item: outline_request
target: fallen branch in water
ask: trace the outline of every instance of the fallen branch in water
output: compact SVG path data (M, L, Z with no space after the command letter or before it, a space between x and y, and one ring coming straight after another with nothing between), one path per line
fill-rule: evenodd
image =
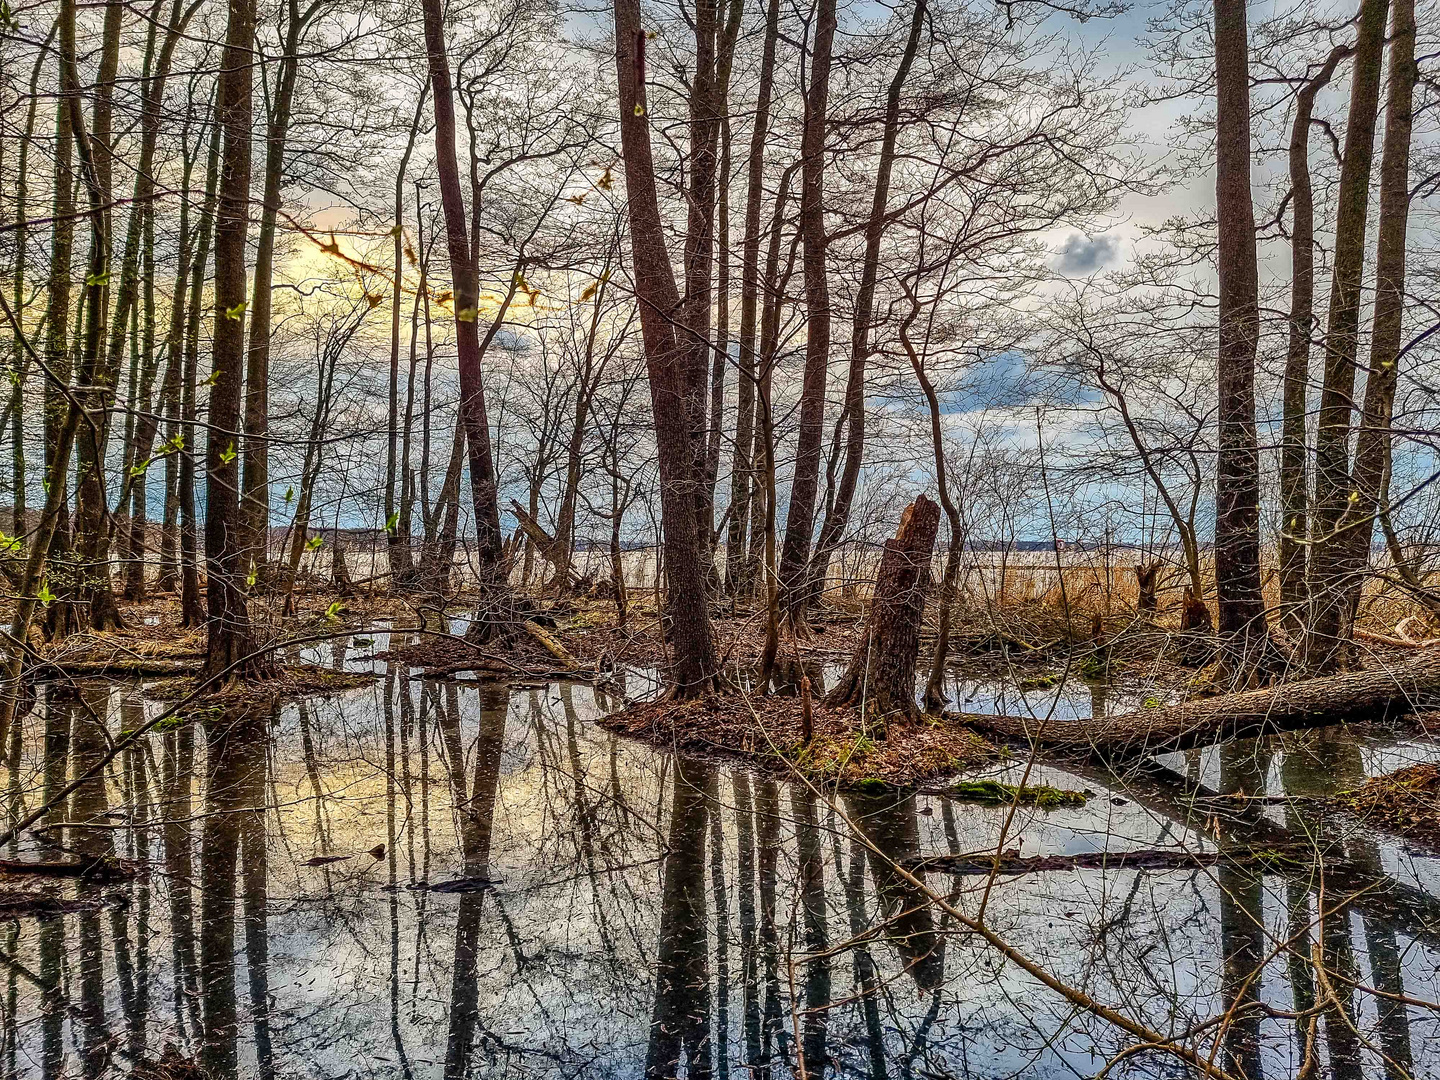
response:
M1212 867L1223 858L1218 852L1196 852L1179 849L1153 849L1119 852L1088 852L1066 855L1043 855L1023 857L1013 848L997 858L994 854L944 855L922 859L906 867L913 872L935 872L963 875L979 875L984 874L1017 875L1040 872L1084 870L1146 870L1161 871ZM1226 862L1247 861L1244 857L1232 854L1224 857Z
M1440 655L1428 654L1385 669L1371 669L1136 711L1124 715L1068 720L946 712L947 719L1016 741L1112 759L1186 749L1228 740L1329 726L1345 721L1392 719L1440 702Z

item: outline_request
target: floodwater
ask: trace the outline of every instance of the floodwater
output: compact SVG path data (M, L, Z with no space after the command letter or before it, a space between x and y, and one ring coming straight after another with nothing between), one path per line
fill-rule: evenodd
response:
M1178 1077L1197 1074L1162 1050L1122 1053L1139 1041L1040 983L930 899L983 922L1015 950L1069 987L1186 1046L1235 1077L1334 1077L1440 1076L1440 916L1440 860L1342 821L1321 821L1300 801L1209 799L1215 792L1313 796L1439 753L1428 741L1332 733L1268 745L1242 743L1153 762L1123 778L1038 767L1031 780L1093 792L1084 807L1015 813L927 794L840 796L722 762L683 758L609 734L594 718L654 685L647 673L621 674L611 686L430 683L386 667L374 688L156 729L3 854L14 859L111 854L139 863L135 879L110 885L0 877L0 890L47 890L82 910L0 922L0 1077L128 1076L297 1077L1080 1077ZM130 687L98 683L78 691L45 687L11 743L7 804L12 821L103 757L112 741L162 709ZM1055 870L1001 878L922 871L923 890L861 841L908 866L925 857L1019 848L1023 855L1159 849L1221 854L1218 863L1165 870ZM972 679L960 687L970 709L1026 704L1066 715L1145 691L1074 683L1044 692ZM388 639L382 632L315 655L336 666L365 667ZM206 1072L153 1072L159 1060L198 1063ZM1244 858L1253 849L1286 855L1262 866ZM1018 778L1021 762L991 772Z

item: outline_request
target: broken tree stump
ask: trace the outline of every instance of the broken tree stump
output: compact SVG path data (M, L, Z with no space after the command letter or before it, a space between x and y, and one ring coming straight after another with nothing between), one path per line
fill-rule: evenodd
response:
M830 705L856 705L872 702L879 718L899 714L912 718L916 713L916 675L921 620L931 581L931 560L941 512L938 504L922 495L903 511L895 537L885 543L866 626L844 676L825 701Z
M1123 715L1071 720L956 713L946 715L980 731L1057 750L1110 759L1181 750L1234 739L1329 726L1346 721L1385 720L1440 703L1440 656L1430 654L1392 666L1290 683L1157 708L1147 708Z

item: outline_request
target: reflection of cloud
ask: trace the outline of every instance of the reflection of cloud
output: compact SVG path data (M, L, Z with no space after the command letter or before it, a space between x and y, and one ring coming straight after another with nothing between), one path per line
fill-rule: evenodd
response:
M1113 234L1090 237L1075 232L1058 248L1056 266L1061 273L1072 276L1079 276L1092 273L1114 262L1119 256L1120 236Z

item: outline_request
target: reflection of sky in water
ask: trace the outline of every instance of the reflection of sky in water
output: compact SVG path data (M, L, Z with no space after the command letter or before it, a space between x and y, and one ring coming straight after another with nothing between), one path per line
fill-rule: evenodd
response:
M513 692L502 708L493 689L394 680L371 689L284 707L269 727L270 803L266 824L271 1031L278 1077L442 1076L462 992L475 995L470 1076L635 1076L643 1073L654 1010L676 761L589 722L623 693L643 697L652 679L631 673L610 691L556 684ZM706 959L712 1066L724 1040L733 1076L745 1057L746 972L762 1007L767 995L762 941L766 888L773 888L777 1051L791 1047L790 959L803 995L817 914L830 948L869 926L881 929L865 946L879 973L877 1019L891 1076L1090 1076L1128 1042L1106 1024L1081 1014L942 918L919 928L896 919L912 903L895 876L868 865L841 815L914 857L993 850L1008 812L933 796L814 804L813 828L802 828L804 793L728 766L712 766L719 812L704 819L697 882L706 897L705 919L686 934ZM1168 1032L1224 1011L1221 960L1238 924L1264 927L1267 951L1290 933L1287 878L1268 875L1246 914L1216 868L1150 872L1062 871L999 880L988 903L988 921L1020 950L1095 997ZM1004 842L1026 855L1162 847L1212 850L1205 822L1107 788L1094 778L1039 766L1030 780L1097 792L1081 809L1018 811ZM108 1029L124 1042L126 1003L111 927L126 933L133 981L138 943L145 940L150 1047L171 1039L193 1050L175 1022L171 901L180 883L156 871L147 897L102 918ZM492 838L483 873L500 884L484 892L453 896L410 887L471 875L447 770L454 746L464 755L464 808L483 817L491 805L475 783L487 754L485 732L498 741ZM824 1038L832 1073L868 1074L867 1018L856 997L854 952L833 957ZM1405 994L1433 1000L1439 953L1399 934L1395 945ZM18 1075L40 1074L39 992L17 981ZM1290 1022L1268 1017L1257 1027L1265 1076L1293 1075L1299 1065ZM236 931L241 1073L256 1075L244 931ZM1434 1015L1410 1010L1412 1076L1440 1071ZM1382 920L1353 913L1348 929L1356 972L1370 980ZM1090 686L1024 692L1035 710L1087 716ZM1320 756L1372 766L1413 751L1339 741ZM1392 871L1434 864L1361 835L1350 846ZM1285 964L1273 962L1258 981L1260 998L1280 1011L1294 1008ZM928 873L927 881L973 914L982 879ZM8 942L8 954L40 971L39 923L26 919ZM907 967L938 932L946 935L937 990ZM1111 1076L1179 1076L1172 1061L1143 1055L1125 1060ZM27 718L22 780L38 782L42 714ZM1017 700L1015 687L967 680L968 708ZM805 915L802 863L817 859L824 904ZM1218 751L1172 763L1220 785ZM1374 1000L1359 997L1356 1023L1369 1038L1380 1039ZM66 1028L73 1076L86 1026L73 1016ZM455 947L462 920L474 931L473 965ZM130 773L118 769L110 784L110 806L120 805ZM778 816L748 813L770 788ZM343 662L387 647L382 634L371 646L349 648ZM722 1017L718 937L723 938L727 996ZM326 867L301 864L328 853L354 856ZM82 919L61 920L73 951ZM1288 770L1272 758L1267 783L1283 782ZM378 862L363 852L383 841L391 850ZM1362 1068L1378 1071L1378 1057L1361 1049ZM153 736L150 751L163 762L164 737ZM1016 780L1021 762L990 773ZM692 781L707 768L685 765Z

